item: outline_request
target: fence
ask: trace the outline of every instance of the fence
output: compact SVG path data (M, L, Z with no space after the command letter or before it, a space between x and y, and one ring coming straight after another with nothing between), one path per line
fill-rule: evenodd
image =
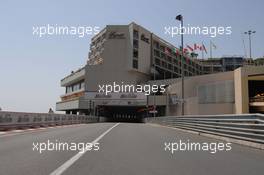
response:
M57 125L65 125L74 124L87 123L91 123L98 122L98 117L83 115L77 115L59 114L39 113L32 113L12 112L0 111L0 130L3 130L15 128L38 127L52 126Z

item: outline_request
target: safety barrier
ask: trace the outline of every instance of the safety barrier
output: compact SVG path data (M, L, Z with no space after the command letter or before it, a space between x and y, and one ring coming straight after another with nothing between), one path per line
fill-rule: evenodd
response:
M14 112L0 111L0 130L15 129L19 129L31 127L42 127L60 125L80 124L83 123L91 123L98 122L98 117L93 116L81 115L77 115L59 114L39 113L30 113Z
M146 122L150 123L154 123L162 125L194 131L201 133L205 133L210 134L242 140L249 141L259 143L264 143L264 114L243 114L241 115L214 115L192 116L183 116L185 117L172 116L149 118L146 119Z

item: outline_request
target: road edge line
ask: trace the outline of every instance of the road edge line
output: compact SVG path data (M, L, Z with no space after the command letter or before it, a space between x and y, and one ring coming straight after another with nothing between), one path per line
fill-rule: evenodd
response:
M51 173L49 174L52 175L59 175L63 173L65 171L80 158L89 150L87 149L83 152L79 152L72 157ZM116 123L115 125L108 129L93 141L92 140L91 144L97 143L100 140L108 133L114 128L120 124L121 123Z

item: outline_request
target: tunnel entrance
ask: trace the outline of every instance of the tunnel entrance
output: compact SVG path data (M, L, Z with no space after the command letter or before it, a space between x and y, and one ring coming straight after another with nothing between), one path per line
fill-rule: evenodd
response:
M147 113L147 111L146 111L144 106L103 106L99 106L99 113L98 113L101 119L101 121L110 122L144 122L144 118L146 117Z
M249 103L249 112L252 113L264 113L264 80L250 80L248 81L248 85Z

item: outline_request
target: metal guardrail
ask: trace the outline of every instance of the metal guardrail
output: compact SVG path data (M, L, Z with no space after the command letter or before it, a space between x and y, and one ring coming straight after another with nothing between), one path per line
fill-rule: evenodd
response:
M32 127L42 127L60 125L80 124L83 123L94 123L99 121L98 117L93 116L81 115L56 114L42 113L30 113L14 112L0 111L0 130L13 129L18 129Z
M182 117L172 116L149 118L146 119L146 122L150 123L154 123L162 125L194 131L204 133L216 135L226 137L253 142L260 143L264 144L264 114L243 114L241 115L214 115L192 116L186 116Z

